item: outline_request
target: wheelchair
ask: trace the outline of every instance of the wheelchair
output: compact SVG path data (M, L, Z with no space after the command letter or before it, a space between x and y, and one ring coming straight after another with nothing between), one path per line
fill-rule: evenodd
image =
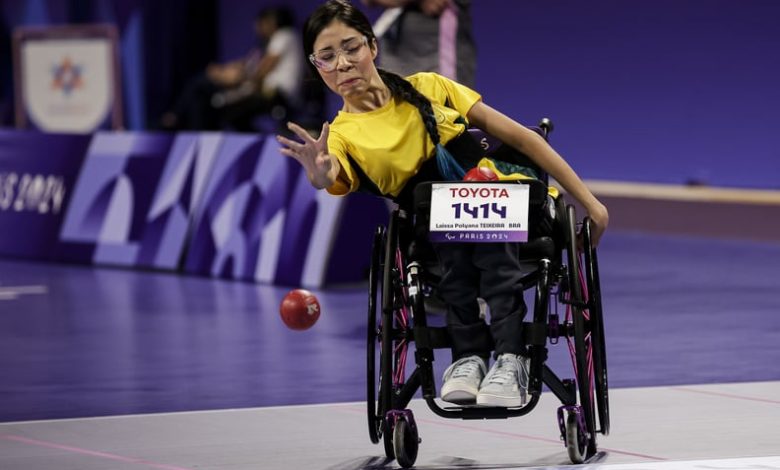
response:
M597 453L596 434L608 435L610 425L605 337L596 248L592 246L590 221L587 217L577 222L575 206L566 203L562 194L555 199L548 197L547 177L502 183L529 185L530 213L554 199L555 220L547 233L530 233L524 252L532 255L532 271L523 277L524 290L535 289L533 307L524 320L523 336L530 357L528 400L521 408L504 408L463 405L443 406L439 404L433 368L434 350L449 348L451 343L446 327L429 326L426 311L433 306L439 273L427 238L427 225L430 207L431 182L416 186L414 208L394 208L387 224L377 227L374 234L370 261L367 342L367 412L369 436L374 444L383 443L386 457L405 468L412 467L416 461L420 440L413 413L407 406L419 390L428 407L438 416L456 419L504 419L528 414L540 402L544 385L562 403L557 411L557 422L570 460L576 464L586 462ZM531 160L480 131L469 130L491 158L509 160L532 166ZM574 369L562 379L546 365L549 345L567 343ZM544 118L535 130L546 139L553 128L551 122ZM414 346L414 368L406 366L412 342ZM559 308L566 314L560 319Z

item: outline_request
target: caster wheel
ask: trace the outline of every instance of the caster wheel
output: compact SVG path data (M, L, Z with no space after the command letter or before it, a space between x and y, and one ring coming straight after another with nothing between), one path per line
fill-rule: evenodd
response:
M572 463L576 464L580 464L584 462L586 458L588 450L588 441L584 424L578 412L569 412L565 424L565 441L568 454Z
M409 420L405 417L400 417L395 425L393 433L393 446L396 460L401 467L405 468L409 468L413 466L416 460L418 452L420 440L418 436L416 425L413 419Z

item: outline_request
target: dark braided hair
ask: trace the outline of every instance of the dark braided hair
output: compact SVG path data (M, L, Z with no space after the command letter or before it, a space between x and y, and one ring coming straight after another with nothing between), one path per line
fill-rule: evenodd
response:
M356 30L367 38L370 48L377 42L370 22L364 14L347 0L328 0L314 11L305 22L303 34L304 52L307 57L313 53L314 43L320 32L333 22L338 21ZM382 69L378 69L380 77L385 84L389 88L393 98L403 100L415 106L418 110L428 134L435 145L439 145L440 139L435 117L430 101L401 76ZM315 76L319 76L314 68Z
M420 115L425 128L435 147L436 162L440 177L449 180L461 180L465 174L465 170L446 148L440 144L440 137L434 112L430 100L413 87L411 83L398 75L382 69L377 69L381 79L389 89L393 98L405 101L416 107Z

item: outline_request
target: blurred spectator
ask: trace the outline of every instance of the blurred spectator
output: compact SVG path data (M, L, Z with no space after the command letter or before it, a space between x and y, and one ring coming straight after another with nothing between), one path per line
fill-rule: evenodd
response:
M212 64L201 74L193 78L186 84L173 109L161 117L162 128L173 129L211 130L228 129L249 132L256 130L253 124L258 115L273 113L284 115L290 109L301 105L301 88L305 71L305 65L299 33L295 30L292 11L285 7L270 7L262 10L255 19L254 28L258 43L243 59L221 64Z
M387 8L374 24L374 31L380 42L380 67L404 76L423 71L433 71L473 88L475 84L476 49L472 33L470 9L472 0L362 0L367 6L379 6Z

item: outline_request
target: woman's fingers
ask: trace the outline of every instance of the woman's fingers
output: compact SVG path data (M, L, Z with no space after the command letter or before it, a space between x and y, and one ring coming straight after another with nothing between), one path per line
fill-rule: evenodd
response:
M288 122L288 128L304 142L300 142L277 134L277 141L297 152L316 155L320 153L327 153L327 140L329 133L329 123L326 121L323 125L321 133L316 141L305 129L293 122Z
M320 136L318 140L320 142L325 142L326 145L328 143L327 142L329 134L329 122L325 120L322 127Z
M303 157L298 153L288 148L281 148L280 151L281 154L286 156L291 157L298 161L301 165L306 166L306 163Z
M279 152L296 160L303 166L310 180L315 187L323 188L333 183L329 175L335 163L328 153L327 142L329 131L329 125L327 120L323 125L319 138L315 140L308 132L300 126L292 122L288 122L288 127L296 136L300 138L303 142L279 135L275 136L282 147Z
M293 122L288 122L288 128L304 141L305 144L315 144L316 141L312 138L310 134L305 129Z
M294 149L299 151L304 148L304 144L292 140L280 135L277 135L277 140L283 145L290 148L290 149Z

